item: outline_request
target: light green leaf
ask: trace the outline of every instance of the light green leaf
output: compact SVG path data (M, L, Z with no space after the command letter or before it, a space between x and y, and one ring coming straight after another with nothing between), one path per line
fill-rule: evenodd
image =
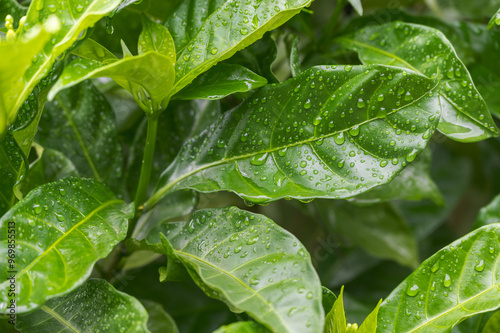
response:
M322 330L324 317L321 301L322 290L320 282L312 265L307 251L294 236L264 216L251 213L234 208L202 210L194 213L190 221L186 223L165 223L145 241L149 244L160 244L160 236L170 261L178 261L184 265L194 280L209 296L223 300L229 305L233 312L246 312L256 320L275 332L317 332Z
M117 290L105 280L89 279L80 287L65 296L52 299L33 312L18 316L16 328L23 333L46 332L70 332L74 333L95 332L123 332L146 333L150 331L146 328L148 314L140 302L133 297Z
M235 53L261 38L265 32L280 26L311 3L311 0L252 0L248 1L240 0L231 1L217 0L188 0L180 3L168 18L165 23L173 37L177 51L176 78L172 93L174 94L190 83L193 79L217 63L230 57Z
M377 324L378 318L377 320L379 310L382 300L380 300L376 307L368 316L364 321L357 331L357 333L375 333L377 328Z
M102 77L109 77L131 93L136 101L147 114L161 111L160 102L170 95L174 80L175 46L168 30L164 27L143 16L143 29L139 37L138 47L139 55L132 56L123 42L122 43L124 58L118 59L108 50L96 42L91 40L86 41L75 53L83 57L75 59L65 68L59 79L49 93L49 100L52 100L59 91L73 86L89 78Z
M363 14L363 7L361 1L362 0L348 0L349 2L359 15L362 16Z
M491 30L496 26L500 25L500 8L491 19L488 24L488 30Z
M473 230L490 224L500 223L500 195L498 195L485 207L481 209L477 218L473 226Z
M149 317L147 327L151 333L180 333L173 319L163 308L161 304L151 301L143 300L141 302L145 308L148 313Z
M271 332L263 326L255 322L249 321L245 321L243 322L238 322L234 323L224 326L221 327L212 333L266 333Z
M455 140L463 142L472 142L481 140L489 137L498 136L499 132L492 119L486 104L474 85L469 73L466 68L456 54L453 47L444 35L436 29L420 25L400 22L394 22L383 25L366 27L350 35L341 37L337 40L344 46L357 51L362 62L366 64L382 64L407 68L423 74L439 82L438 92L441 111L441 117L438 128L442 133Z
M92 177L101 182L105 183L117 193L121 192L121 179L123 164L122 150L116 131L114 114L109 104L103 95L95 88L91 82L85 82L58 94L54 101L46 104L46 109L41 118L39 125L39 129L36 139L42 146L60 151L70 159L77 168L78 172L85 177Z
M333 306L327 315L326 314L324 333L346 333L347 322L345 314L343 300L343 286L338 297Z
M7 229L15 224L16 244L16 260L12 267L8 266L7 255L2 255L0 261L1 267L9 267L16 270L16 285L19 292L16 296L17 313L23 313L41 305L48 299L67 293L83 283L90 274L93 266L96 261L107 256L114 246L126 236L127 226L127 219L132 218L134 214L133 206L119 200L103 185L92 180L73 178L68 178L57 182L46 184L32 191L4 215L0 220L0 239L3 244L3 249L7 252ZM7 269L0 273L1 282L0 298L1 312L5 313L5 307L9 299L7 295L8 290Z
M436 253L426 260L387 297L382 304L379 311L377 332L431 332L435 333L448 332L460 321L476 314L493 310L499 307L500 301L499 286L500 269L497 264L500 257L500 245L499 241L500 231L498 224L493 224L478 229L459 239Z
M121 0L91 0L84 3L76 0L70 0L63 2L49 2L42 0L33 0L30 5L25 23L22 28L17 31L16 41L0 44L0 53L2 60L0 67L0 89L1 93L0 102L0 138L5 129L15 118L17 111L39 81L48 73L56 59L73 44L84 30L92 26L102 17L111 11L119 4Z
M239 65L221 63L199 76L189 85L173 96L173 99L181 100L204 99L211 99L209 100L219 99L238 92L246 92L263 86L267 84L267 80L244 67Z
M500 311L496 311L490 318L486 323L486 324L482 332L483 333L495 333L500 331Z
M317 200L315 203L319 213L323 218L328 227L333 235L340 235L347 240L347 242L361 247L369 253L377 257L393 260L404 266L408 266L414 268L418 266L419 260L417 246L415 237L412 231L390 203L386 203L366 206L361 206L350 204L346 202L335 202L328 200Z
M185 144L174 161L160 178L156 192L145 205L150 208L164 195L183 188L191 188L203 192L230 190L251 202L267 202L287 197L305 200L318 197L333 198L351 197L390 180L422 151L434 131L439 118L437 99L428 95L436 85L422 76L399 68L380 66L320 66L311 69L279 85L269 85L261 89L236 108L226 113L209 128Z

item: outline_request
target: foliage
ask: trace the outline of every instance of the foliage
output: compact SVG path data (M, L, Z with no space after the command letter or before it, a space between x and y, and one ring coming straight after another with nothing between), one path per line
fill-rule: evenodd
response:
M500 181L499 100L500 8L498 1L400 0L393 6L377 0L221 0L106 0L28 1L4 0L0 1L0 267L0 331L5 332L231 332L372 333L395 332L497 332L500 328Z

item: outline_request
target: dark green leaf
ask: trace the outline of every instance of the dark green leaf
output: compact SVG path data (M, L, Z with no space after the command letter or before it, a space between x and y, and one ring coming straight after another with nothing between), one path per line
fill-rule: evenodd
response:
M170 261L175 260L183 264L195 281L208 295L225 301L234 312L246 312L260 322L275 331L282 332L316 332L322 329L324 316L321 304L321 285L306 250L293 235L273 223L270 219L234 208L197 211L188 223L165 223L146 240L150 244L158 244L161 238Z
M492 333L499 332L500 330L500 311L496 311L490 318L487 322L482 332L483 333Z
M109 104L101 93L88 81L77 86L62 92L56 96L54 101L47 104L41 119L37 136L37 140L42 146L60 151L72 161L81 175L85 177L91 177L105 183L117 192L121 192L121 179L123 164L122 150L116 132L114 115Z
M298 36L295 36L292 41L290 47L290 66L292 77L298 76L302 71L300 62L299 51L298 46L299 40Z
M438 128L442 133L455 140L465 142L477 141L493 136L497 136L499 132L492 119L486 104L476 89L468 71L456 54L453 47L443 34L438 30L420 25L398 22L394 22L378 26L372 26L362 29L351 35L338 38L340 44L357 51L363 63L368 64L383 64L408 68L439 81L439 88L437 92L440 101L441 117ZM401 47L408 44L414 45L410 47Z
M148 313L149 317L147 327L151 333L180 333L174 321L170 315L166 312L160 304L155 302L143 300L141 302L145 308Z
M75 333L94 332L129 332L146 333L150 331L145 327L149 316L141 303L133 297L118 291L104 280L90 279L81 286L67 295L50 300L33 312L17 317L16 328L24 333L39 332L71 332ZM168 333L170 331L162 331Z
M449 332L453 326L462 320L475 314L496 309L500 301L498 290L500 283L498 279L500 272L497 264L500 253L500 244L498 240L500 233L498 224L493 224L476 230L439 251L421 264L419 268L397 287L383 302L379 311L377 332Z
M369 253L377 257L394 260L402 265L412 267L417 267L419 262L418 253L415 236L412 231L402 218L396 211L392 205L388 203L366 206L359 206L350 204L346 202L334 202L327 200L317 200L315 204L319 212L334 235L341 235L350 242L361 247Z
M246 92L263 86L267 84L267 80L244 67L239 65L221 63L199 76L190 84L175 95L173 99L181 100L204 99L219 99L238 92Z
M220 0L190 0L181 2L167 20L165 24L169 29L174 39L177 52L176 75L176 81L172 92L175 94L188 84L196 77L217 63L230 57L239 50L251 44L262 37L265 32L280 26L311 3L311 0L280 0L276 1L266 0L261 1L257 0L228 2Z
M12 135L7 134L0 143L0 217L9 210L9 208L13 206L17 200L14 192L14 188L21 176L21 175L25 173L27 169L23 152Z
M322 303L325 313L328 313L333 306L337 298L333 292L327 288L323 286L322 289L323 292L322 297Z
M185 144L176 159L162 175L158 184L156 192L145 205L150 208L164 195L183 188L192 188L202 192L229 190L252 202L267 202L286 197L308 200L315 197L336 198L351 197L390 180L422 151L434 131L439 118L437 99L429 96L434 86L429 79L402 69L380 66L324 66L310 69L299 76L278 85L268 85L231 111L226 113L211 127Z
M17 287L21 292L16 297L17 313L22 313L33 309L41 305L48 299L67 293L82 283L90 274L93 266L96 261L107 256L114 246L126 236L127 220L135 215L133 207L118 199L103 185L92 180L69 178L57 182L46 184L31 192L0 219L0 240L7 242L7 228L15 223L15 228L8 230L15 230L16 240L16 260L14 265ZM8 290L7 270L3 270L0 274L1 281L0 300L5 304L8 300L7 294ZM7 267L7 255L0 258L2 267Z
M490 204L480 210L479 214L474 224L473 229L479 228L483 226L491 224L500 223L500 194L494 198Z
M255 322L250 321L246 321L244 322L240 322L229 324L231 325L224 326L220 328L213 332L214 333L266 333L271 332L263 326Z
M26 13L28 8L19 4L16 0L2 0L0 3L0 28L5 28L5 17L10 14L13 18L17 28L17 24L22 16L26 15Z

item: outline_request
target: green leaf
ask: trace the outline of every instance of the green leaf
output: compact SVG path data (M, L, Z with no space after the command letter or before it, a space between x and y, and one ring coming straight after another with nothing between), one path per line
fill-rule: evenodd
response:
M491 19L488 24L488 30L491 30L496 26L500 25L500 9L498 9L498 10L495 14Z
M263 86L267 84L267 80L244 67L239 65L221 63L199 76L190 84L182 90L172 97L174 99L181 100L204 99L211 99L209 100L219 99L238 92L246 92Z
M251 321L244 321L242 322L238 322L234 323L224 326L221 327L212 333L264 333L271 332L263 326L255 322Z
M289 59L292 77L298 76L303 70L302 70L300 61L298 45L299 44L299 40L298 36L295 36L292 41L290 47L290 61Z
M16 270L16 285L20 292L16 297L17 313L22 313L33 309L43 304L46 300L69 292L82 283L90 274L93 266L96 261L107 256L114 246L126 236L127 226L127 219L132 218L134 214L133 206L119 200L103 185L92 180L73 178L68 178L57 182L46 184L32 191L4 215L0 220L0 237L6 249L8 227L12 227L14 222L16 235L16 260L11 269ZM1 283L0 298L1 302L8 303L8 274L6 269L0 273ZM8 267L7 256L2 256L0 263L3 267Z
M197 284L210 296L223 300L229 305L233 312L246 312L262 324L274 331L283 332L316 332L322 329L324 317L321 301L321 285L306 250L294 236L278 226L266 217L239 210L234 208L212 209L195 212L188 223L165 223L146 240L150 244L158 244L161 240L171 261L178 261L184 265Z
M375 333L377 328L377 323L378 319L377 319L380 306L382 302L382 300L380 300L376 307L365 320L359 328L357 332L358 333Z
M500 195L498 195L485 207L481 209L477 218L473 226L473 230L490 224L500 223Z
M57 95L53 102L48 103L40 121L37 140L42 146L60 151L70 159L77 168L78 172L85 177L91 177L110 186L116 192L121 192L121 179L123 164L122 149L116 131L114 114L109 104L103 95L95 88L91 82L85 82Z
M431 149L426 149L420 156L400 173L389 183L376 187L371 190L356 197L353 200L360 203L374 203L387 201L395 199L400 199L414 201L419 201L425 199L430 199L438 205L443 205L444 201L443 197L438 187L434 182L429 174L431 159Z
M33 312L18 316L16 326L22 333L39 332L120 332L150 332L146 327L148 315L141 303L133 297L117 290L104 280L94 279L89 279L80 287L65 296L52 299Z
M363 14L363 7L361 1L362 0L348 0L349 2L359 15L362 16Z
M262 37L265 32L280 26L311 3L311 0L279 0L275 1L267 0L261 1L257 0L228 2L220 0L189 0L181 2L167 19L165 23L171 33L174 40L177 52L176 77L172 93L174 94L190 83L193 79L220 61L230 58L233 54L251 44Z
M326 316L325 320L325 324L324 333L346 333L347 322L344 309L343 298L343 287L342 287L339 295L333 306Z
M13 17L14 21L14 22L18 22L21 18L21 17L25 15L28 9L28 8L24 6L19 4L16 0L4 0L0 2L0 28L4 28L5 24L4 20L7 15L11 15Z
M487 322L482 332L483 333L492 333L499 332L500 330L500 311L496 311L490 318Z
M394 22L383 25L367 27L358 31L351 35L341 37L337 39L344 46L357 51L362 62L366 64L382 64L402 67L411 69L439 82L438 92L441 111L441 117L438 128L442 133L455 140L463 142L474 142L490 137L497 136L499 132L492 119L486 104L474 85L467 69L457 56L453 47L443 34L438 30L420 25L398 22ZM407 48L401 45L414 45Z
M147 327L151 333L180 333L174 321L170 315L164 310L161 304L151 301L143 300L141 302L145 308L148 313L149 317Z
M49 2L42 0L33 0L30 5L25 23L22 28L18 30L16 40L9 43L2 43L0 47L0 53L2 60L0 67L0 90L2 94L0 108L0 138L9 123L13 121L20 107L38 82L48 73L56 59L73 44L84 30L92 26L102 17L111 11L119 4L121 0L91 0L84 3L74 0L63 2Z
M49 93L49 101L60 91L73 86L89 78L104 77L109 77L131 93L136 101L146 113L153 113L161 110L160 103L169 96L174 82L174 64L176 60L174 43L167 29L143 16L143 29L139 37L137 56L132 56L122 41L122 45L124 57L118 60L109 50L94 41L88 40L74 52L84 58L78 58L67 65L59 79Z
M417 246L415 237L412 231L391 204L387 203L365 206L359 206L350 204L346 202L336 202L328 200L317 200L315 204L320 214L331 231L332 235L340 235L355 245L360 246L369 253L377 257L393 260L404 266L417 267L419 263Z
M436 98L430 97L429 93L434 87L429 79L402 69L382 66L319 66L311 69L279 85L269 85L261 89L233 110L226 113L208 129L185 144L174 161L160 178L156 192L146 203L146 207L151 207L164 195L183 188L191 188L203 192L229 190L252 202L267 202L287 197L305 200L318 197L333 198L351 197L390 180L422 151L434 131L439 118Z
M21 149L12 135L7 134L0 143L0 217L9 210L9 208L13 206L17 200L14 192L14 188L23 173L24 174L27 168L25 161L25 157Z
M498 240L500 233L498 224L494 224L478 229L459 239L436 253L426 260L387 297L382 304L379 311L377 332L448 332L460 321L476 314L496 309L500 303L500 297L498 290L500 286L499 277L500 272L497 264L500 254L500 244Z
M322 292L323 290L322 299L322 304L323 308L326 313L330 311L334 304L337 299L337 298L333 292L327 288L323 286L322 287Z

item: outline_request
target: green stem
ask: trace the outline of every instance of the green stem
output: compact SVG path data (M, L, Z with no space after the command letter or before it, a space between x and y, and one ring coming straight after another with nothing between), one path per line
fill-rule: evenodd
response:
M320 41L319 45L325 45L331 37L337 24L343 9L347 3L347 0L337 0L336 7L324 31L325 31Z
M158 114L152 114L148 116L147 131L147 135L145 148L143 157L141 170L139 182L134 202L135 203L136 211L144 202L146 197L147 191L150 181L154 157L155 147L157 134L158 124Z

